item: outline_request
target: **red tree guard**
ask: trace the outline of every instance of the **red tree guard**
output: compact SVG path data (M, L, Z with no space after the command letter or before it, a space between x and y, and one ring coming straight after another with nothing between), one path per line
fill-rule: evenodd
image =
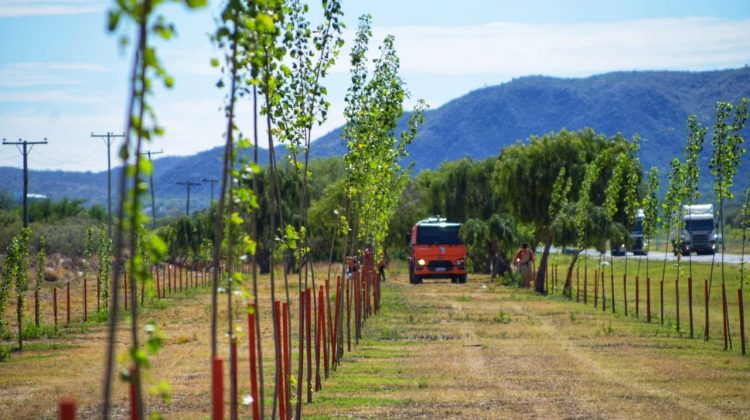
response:
M214 357L212 364L212 420L223 420L224 416L224 407L223 370L223 359L220 357Z

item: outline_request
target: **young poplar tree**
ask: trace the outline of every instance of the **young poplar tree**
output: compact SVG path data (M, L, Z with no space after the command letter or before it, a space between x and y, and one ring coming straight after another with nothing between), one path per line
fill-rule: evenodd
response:
M683 165L684 175L683 183L685 204L690 205L694 204L700 197L699 185L700 173L699 161L708 128L702 126L698 121L696 116L691 114L688 117L687 123L688 127L688 138L684 152L684 158L685 160ZM689 275L692 279L692 251L689 254Z
M609 239L610 245L610 251L611 305L612 312L615 312L614 266L613 252L614 248L613 241L611 237L611 227L618 209L618 199L619 199L627 169L629 165L629 158L626 153L622 152L617 155L614 169L612 171L612 176L609 181L605 190L605 199L604 203L605 217L605 238Z
M138 306L136 301L137 283L149 281L151 261L145 261L136 250L138 228L147 222L147 217L143 212L142 199L148 187L142 178L152 174L151 161L142 159L143 145L164 134L164 128L159 125L155 112L150 102L155 82L160 80L166 88L171 88L175 81L161 64L153 38L169 41L175 33L175 26L157 9L165 3L159 0L118 0L109 12L108 28L112 33L121 28L123 19L134 23L136 35L132 50L133 56L129 79L125 138L119 150L119 156L125 169L119 179L119 204L117 212L117 227L113 244L114 275L112 280L106 363L104 377L104 393L102 409L102 416L107 419L110 415L110 404L115 352L116 329L119 318L118 297L118 284L125 262L125 248L129 249L130 288L132 303L130 307L130 327L131 343L129 353L132 365L132 375L122 375L126 380L134 385L135 415L139 418L145 418L141 382L141 369L148 366L147 352L142 349L139 341ZM143 245L148 247L153 258L158 261L166 250L166 246L157 235L151 235ZM151 333L146 344L149 352L157 352L161 342L157 334ZM180 0L175 2L193 8L205 5L207 0ZM123 33L120 38L121 45L130 45L129 37ZM153 324L149 331L154 332Z
M17 236L17 240L15 256L14 260L16 265L15 272L15 288L17 300L16 312L17 318L17 327L19 350L23 350L23 322L24 314L25 294L28 288L29 250L30 232L29 228L22 228Z
M642 223L644 247L646 252L646 277L649 278L649 254L651 242L655 239L660 221L659 216L659 202L657 197L657 193L659 188L659 172L657 167L653 167L649 170L648 177L647 192L642 202L644 214L644 218Z
M10 333L8 324L5 318L5 312L7 307L7 303L11 295L12 288L16 277L17 263L18 241L16 235L9 240L3 260L2 275L0 279L0 339L10 339Z
M746 262L745 259L745 249L748 237L747 232L750 227L750 186L745 191L745 201L741 210L742 242L740 274L740 289L744 292L744 284L746 280L745 269Z
M733 181L745 150L742 146L744 139L741 132L748 118L747 99L743 98L737 106L727 102L719 102L715 105L716 117L713 128L712 143L713 149L709 167L711 173L714 177L714 191L718 200L719 216L719 227L721 238L721 273L722 285L725 285L725 267L724 263L725 247L723 242L725 238L724 231L724 203L726 199L733 199L734 195L732 191ZM715 256L714 252L709 279L709 292L712 284ZM723 309L724 319L728 319L728 309ZM708 340L708 322L706 322L705 340Z
M602 152L590 163L586 167L585 174L579 192L579 196L575 208L575 217L574 222L577 234L577 251L573 261L568 271L568 282L572 285L572 278L573 264L577 263L577 258L580 253L584 252L588 244L587 235L587 227L593 211L593 205L591 201L591 192L595 182L599 179L602 167L602 163L605 158L606 152ZM584 271L587 272L587 264L588 258L584 253Z
M712 142L713 150L709 166L711 173L714 177L714 189L719 205L719 226L722 240L721 249L721 270L722 284L725 284L724 253L725 247L723 243L724 237L724 203L726 199L733 199L735 195L732 191L733 181L745 150L742 146L744 139L741 132L748 118L747 99L743 98L737 106L727 102L718 102L715 107L716 115L713 129ZM711 271L711 283L713 270Z
M668 188L662 206L666 230L665 235L668 239L665 242L665 250L661 280L665 282L667 259L669 248L669 239L672 235L672 230L675 229L673 245L675 254L677 256L678 274L681 255L682 243L681 245L682 235L680 226L681 218L681 206L684 199L684 189L683 187L685 171L683 169L683 165L677 158L673 158L670 163L670 172L668 176Z
M37 268L34 286L35 294L37 297L35 300L35 324L38 328L40 325L40 303L39 296L44 278L46 259L46 250L45 252L46 243L44 237L40 235L39 242L39 248L37 254Z
M629 229L635 224L636 214L640 205L639 193L638 188L641 182L641 177L642 171L640 161L638 154L640 150L640 137L636 134L628 145L627 164L625 170L624 178L622 182L623 198L624 202L623 209L626 225ZM628 274L628 257L626 252L624 257L624 269L626 278Z
M549 208L549 226L550 232L554 222L560 218L564 213L568 204L568 195L572 186L572 178L567 176L566 167L561 167L557 177L553 185L552 190ZM566 282L563 292L568 298L572 297L571 292L572 286Z
M345 114L347 121L342 135L347 147L345 158L347 165L347 191L354 229L352 233L351 252L356 253L357 242L372 244L376 259L382 254L382 246L387 235L387 227L396 210L399 198L406 184L407 174L399 162L407 155L406 148L415 138L418 127L423 121L423 110L427 107L423 101L418 101L407 122L407 129L397 137L394 132L398 121L403 113L403 101L410 96L399 74L400 61L394 46L395 38L390 35L385 38L380 48L380 57L373 60L374 70L370 77L366 55L371 34L371 19L369 15L363 15L360 20L355 42L351 52L352 82L347 92Z
M106 310L109 306L109 302L110 292L109 294L112 266L112 241L108 236L106 228L102 226L98 243L97 260L98 258L98 272L100 283L100 298Z

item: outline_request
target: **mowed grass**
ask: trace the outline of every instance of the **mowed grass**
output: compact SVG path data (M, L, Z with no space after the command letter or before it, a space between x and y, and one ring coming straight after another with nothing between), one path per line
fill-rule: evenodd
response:
M530 291L502 286L485 276L472 275L466 285L452 284L448 280L427 281L422 285L409 285L400 265L383 286L382 311L367 321L361 341L343 359L313 398L313 404L303 404L304 418L377 418L660 417L750 417L750 360L737 350L725 352L719 330L714 328L709 342L679 334L669 320L670 306L665 305L665 326L644 321L645 303L641 303L641 317L635 318L631 301L629 315L625 318L619 292L616 314L596 308L562 298L558 293L542 298ZM101 327L93 326L86 330L48 339L31 340L23 352L13 354L10 362L0 363L0 406L0 418L54 418L56 404L60 396L75 396L82 418L96 417L100 405L105 333ZM165 349L151 360L153 366L144 377L147 390L162 379L171 383L173 402L168 405L149 395L148 408L170 418L207 418L210 412L209 342L210 296L206 288L193 293L173 296L144 311L141 321L154 320L166 334ZM260 289L267 415L271 413L273 370L268 277L262 276ZM239 396L249 394L246 335L240 337ZM119 380L115 387L115 417L127 418L127 387ZM123 321L118 343L118 370L127 366L124 356L129 338ZM228 315L224 308L220 315L220 355L228 355L226 332ZM240 306L231 316L246 332L246 317ZM317 268L318 285L327 271L326 265ZM250 417L249 406L240 407L241 418ZM282 295L283 278L277 278L277 294ZM295 298L298 278L289 278ZM711 313L721 327L719 308ZM293 321L292 330L296 338L297 325Z
M712 270L711 263L690 262L689 257L683 257L679 267L675 261L667 261L665 266L663 252L652 252L649 257L649 269L647 274L645 259L615 257L613 267L607 257L605 266L598 266L599 258L589 257L585 265L583 260L573 272L573 300L584 301L584 284L586 288L588 305L594 306L594 270L599 271L598 309L612 313L612 272L614 277L615 316L625 316L626 300L627 295L627 316L643 321L647 320L648 296L648 278L650 278L651 306L651 321L668 327L659 333L669 335L690 336L690 279L692 279L692 307L693 337L704 339L706 320L706 288L708 284L709 308L709 339L720 340L723 349L722 282L720 255L716 255L716 262ZM740 350L739 336L740 322L738 291L741 287L740 276L740 264L725 264L724 275L731 344L735 349ZM550 279L554 278L555 264L557 268L557 282L549 281L550 297L559 299L571 259L570 256L554 254L550 256ZM604 271L605 306L601 302L602 292L601 271L602 267ZM750 275L750 266L746 265L745 276ZM588 275L584 270L588 265ZM747 302L746 291L744 297Z

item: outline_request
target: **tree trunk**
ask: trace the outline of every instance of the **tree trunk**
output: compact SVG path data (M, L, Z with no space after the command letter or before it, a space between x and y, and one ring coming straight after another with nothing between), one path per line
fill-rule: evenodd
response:
M569 266L564 287L564 293L568 298L572 298L572 283L573 271L574 269L581 251L577 249L573 256L573 258Z
M538 268L535 283L536 281L535 289L537 293L542 294L546 294L544 281L545 281L546 268L549 255L549 251L551 246L553 237L552 232L550 228L547 229L546 242L544 248L543 254Z

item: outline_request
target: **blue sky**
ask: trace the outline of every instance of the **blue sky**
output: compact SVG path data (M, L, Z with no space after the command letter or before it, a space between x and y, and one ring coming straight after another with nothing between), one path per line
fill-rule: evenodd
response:
M434 108L477 88L501 83L533 73L561 77L582 77L615 70L709 70L744 66L750 63L750 1L537 0L515 1L465 0L461 1L387 0L343 0L348 40L361 13L371 13L376 28L372 48L388 33L395 34L404 77L412 93L412 101L422 97ZM101 170L106 168L105 146L89 137L90 132L122 131L129 51L118 48L116 38L105 31L105 13L111 2L88 0L0 0L0 138L36 140L46 137L50 144L33 149L29 162L33 169ZM223 126L221 111L223 92L214 87L219 75L209 64L210 58L218 56L208 40L220 2L213 1L208 8L192 13L172 5L166 11L177 25L178 38L159 48L166 67L175 78L177 87L170 91L159 91L155 104L161 123L167 128L167 135L150 146L150 150L162 150L169 155L186 155L220 145ZM316 131L319 136L343 123L343 99L349 78L346 56L342 57L327 81L332 105L330 120ZM21 156L14 147L4 146L0 148L0 166L21 166ZM239 112L250 115L248 103Z

